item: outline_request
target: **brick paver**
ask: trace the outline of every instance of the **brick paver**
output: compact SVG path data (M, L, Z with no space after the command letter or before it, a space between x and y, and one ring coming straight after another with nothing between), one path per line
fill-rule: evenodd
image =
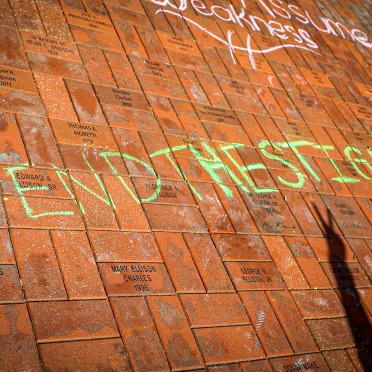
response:
M372 4L367 1L182 0L0 0L0 370L9 371L262 371L372 371L370 349L372 345L372 67Z

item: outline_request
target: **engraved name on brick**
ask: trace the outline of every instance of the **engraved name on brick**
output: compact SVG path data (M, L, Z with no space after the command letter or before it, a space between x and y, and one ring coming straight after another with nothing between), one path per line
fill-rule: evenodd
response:
M75 61L81 61L75 45L71 42L53 37L36 35L22 30L21 35L26 50L59 58L67 59Z
M143 295L151 293L174 293L174 290L163 263L129 263L105 263L99 264L99 268L109 295Z

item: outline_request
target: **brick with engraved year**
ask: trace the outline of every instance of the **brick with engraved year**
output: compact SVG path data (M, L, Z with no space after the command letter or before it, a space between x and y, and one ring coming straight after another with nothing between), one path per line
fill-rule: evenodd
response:
M97 95L101 103L104 104L118 106L128 108L136 109L144 111L150 111L149 106L142 92L132 91L134 90L119 89L101 85L94 84L96 91Z
M200 119L211 122L215 122L233 125L240 126L240 124L235 114L232 110L223 108L204 105L198 104L194 104L197 113Z
M141 75L147 75L162 78L173 80L178 82L177 76L172 66L173 65L163 63L155 60L140 58L142 57L131 57L130 60L132 64L134 69L138 75L141 80Z
M153 293L169 294L174 293L173 286L163 263L120 263L102 263L98 264L99 269L107 292L109 296L138 295L155 294Z
M0 66L0 86L17 90L27 91L33 93L37 94L37 90L31 73L24 71L8 67Z
M238 291L239 290L255 290L278 289L285 288L285 286L274 263L270 262L254 262L243 261L239 262L225 262L225 265Z
M111 22L110 18L106 16L101 16L91 13L89 13L69 8L65 9L65 14L68 24L78 26L96 31L112 34L116 34L114 27Z
M20 32L21 37L26 51L33 52L55 57L58 58L70 60L80 62L79 54L76 47L73 42L68 41L54 37L48 36L49 37L37 35L33 33L25 31Z
M176 50L183 53L190 55L197 56L201 57L201 54L195 41L191 39L186 39L165 33L166 32L156 31L164 47L170 49Z
M117 151L117 147L112 134L108 127L101 125L95 125L83 123L77 123L68 121L56 120L51 120L51 125L54 131L57 143L96 148L103 148L107 150Z

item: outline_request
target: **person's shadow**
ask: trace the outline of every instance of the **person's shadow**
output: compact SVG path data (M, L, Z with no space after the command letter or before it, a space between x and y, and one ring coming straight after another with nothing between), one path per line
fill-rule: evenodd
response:
M321 222L323 231L327 241L328 247L328 254L331 267L340 295L340 299L348 315L347 319L349 323L349 327L353 336L361 365L364 371L372 371L371 343L372 339L372 328L368 316L364 307L359 293L356 289L353 272L348 266L346 259L346 247L344 242L337 233L335 228L334 221L328 208L327 211L327 222L315 204L313 204L315 211Z

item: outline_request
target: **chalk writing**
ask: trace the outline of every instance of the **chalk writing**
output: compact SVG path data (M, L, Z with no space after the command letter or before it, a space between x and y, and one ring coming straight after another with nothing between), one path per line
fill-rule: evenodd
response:
M269 171L263 162L242 165L232 155L231 150L245 147L241 143L221 144L219 148L212 148L207 142L201 141L196 147L194 141L184 141L183 145L162 149L150 154L149 158L165 157L169 165L175 169L199 200L203 200L203 196L190 182L187 175L179 168L172 155L178 151L189 151L215 184L220 188L227 197L235 197L231 186L224 183L224 177L229 177L234 183L238 187L248 195L252 196L254 204L274 213L277 204L275 194L279 191L280 185L288 186L300 190L308 180L302 170L297 167L285 158L285 149L291 149L307 172L313 176L314 182L321 182L320 176L300 151L302 147L311 147L319 152L320 157L326 155L337 172L339 176L331 179L337 183L354 183L372 181L371 177L363 169L372 169L372 165L367 159L359 157L363 153L358 149L348 145L344 151L347 159L346 163L355 170L354 177L345 176L328 153L335 148L329 145L321 145L308 141L273 142L264 140L258 144L257 150L261 152L262 156L282 163L290 173L291 181L287 180L284 176L277 176L277 184L279 188L262 187L253 180L252 175L256 171ZM123 187L123 192L127 191L137 203L147 203L164 197L177 198L175 191L169 184L163 182L151 165L127 153L103 151L97 155L102 157ZM27 215L31 218L37 218L45 216L60 215L66 216L73 215L74 211L57 211L35 214L27 201L26 192L34 189L43 190L52 190L56 187L55 183L37 173L28 173L32 168L27 165L22 166L9 166L7 170L14 184L16 192L20 197ZM98 173L89 162L83 152L82 157L97 183L100 194L93 190L91 185L86 185L83 181L68 173L55 167L58 178L70 197L76 201L82 214L86 214L84 207L76 198L71 188L71 184L79 187L114 210L117 208L111 196ZM118 157L130 160L139 164L146 168L156 179L146 184L146 189L152 194L144 198L139 198L127 182L117 171L111 160ZM342 214L352 215L353 211L346 205L339 205ZM268 150L273 148L284 156L277 156ZM229 165L223 161L219 153L229 160ZM372 152L367 152L368 155L372 157ZM293 173L297 180L293 181Z
M272 19L261 18L256 15L248 14L245 2L241 0L241 6L234 5L227 3L225 7L218 5L207 6L202 0L150 0L160 7L156 13L163 12L183 19L190 24L229 48L232 60L236 63L234 52L243 51L247 53L252 66L255 70L257 66L254 55L270 53L282 48L296 48L319 54L316 50L319 46L312 40L308 31L303 28L293 26L279 22L280 17L286 21L293 20L306 26L310 26L321 32L344 39L348 38L368 48L372 48L372 44L368 39L367 33L355 28L351 29L339 22L325 17L318 17L316 21L314 16L310 15L308 11L292 4L287 4L279 0L258 0ZM192 8L198 16L217 19L231 25L231 29L228 29L225 38L221 37L197 22L197 17L190 18L185 14L188 7ZM256 32L268 31L270 35L278 38L280 42L277 46L268 41L268 47L260 46L260 49L254 49L249 31L246 35L245 45L241 46L240 39L245 37L238 36L235 30L240 27L245 33L247 29Z

